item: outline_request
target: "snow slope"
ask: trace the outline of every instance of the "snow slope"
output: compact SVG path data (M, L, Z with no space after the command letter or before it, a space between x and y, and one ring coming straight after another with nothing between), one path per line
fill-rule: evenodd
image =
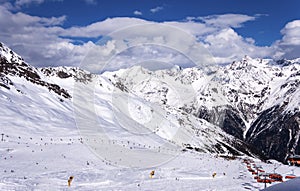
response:
M254 180L252 175L247 170L241 159L229 160L211 155L192 151L182 153L171 161L158 167L148 168L124 168L110 164L107 161L101 160L97 157L82 143L80 138L72 136L62 137L44 137L33 135L31 137L21 136L21 138L10 136L5 138L5 142L1 142L1 158L0 189L5 190L107 190L214 190L257 190L263 188L264 184L258 183ZM294 170L293 173L299 176L300 172L299 168L285 166L278 163L270 164L261 163L257 160L256 162L269 172L273 172L274 167L277 167L276 171L284 175L289 174ZM70 188L67 185L67 180L69 176L75 176ZM155 177L150 179L149 174L151 170L155 170ZM216 172L216 176L213 178L212 174Z
M209 108L231 103L230 99L219 92L219 88L214 81L214 76L206 77L199 69L169 70L152 72L139 67L97 75L75 68L62 67L37 69L27 64L20 57L1 43L0 105L1 109L0 122L0 131L4 134L4 138L0 142L0 190L66 190L68 176L75 176L70 189L79 190L204 190L256 190L264 186L257 183L242 163L242 159L228 160L217 156L221 153L228 156L233 152L242 155L243 153L231 145L236 141L234 137L226 133L219 127L190 113L188 109L198 106L205 98ZM154 178L149 178L150 170L155 170ZM284 166L282 171L289 171L289 167ZM215 178L211 177L214 172L217 174ZM294 173L300 174L298 168Z

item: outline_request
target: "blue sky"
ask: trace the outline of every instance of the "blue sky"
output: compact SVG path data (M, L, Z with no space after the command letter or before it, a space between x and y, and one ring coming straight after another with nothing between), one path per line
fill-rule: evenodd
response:
M281 37L280 31L289 20L300 19L300 1L296 0L275 0L271 2L267 0L194 0L181 1L143 0L111 0L107 1L99 0L88 1L74 0L66 0L64 1L50 1L43 3L34 3L23 6L21 10L25 13L44 17L48 17L65 15L68 17L63 27L70 27L76 25L83 26L97 21L104 20L109 17L136 17L158 22L167 21L179 21L191 16L195 17L219 14L233 13L238 14L255 15L259 14L263 15L257 21L244 23L245 27L237 29L240 34L247 37L251 37L255 39L257 45L270 45ZM133 11L139 11L143 15L135 15ZM156 13L150 11L150 10L160 7Z
M37 45L31 44L25 29L32 30L30 34L34 34L41 43L47 43L48 52L52 50L54 54L47 56L57 57L57 63L65 55L60 51L56 56L45 37L51 39L52 47L56 47L54 41L60 46L64 43L65 54L70 54L66 47L71 47L74 54L75 48L80 49L80 47L89 46L97 40L108 33L128 25L129 23L138 24L147 22L164 23L179 27L195 36L217 58L217 62L229 62L234 59L239 59L243 53L254 57L279 58L296 58L300 49L298 44L300 28L300 1L296 0L202 0L170 1L154 0L111 0L107 1L95 0L18 0L5 1L0 0L1 11L0 18L1 27L0 32L0 40L23 54L23 56L36 65L41 66L38 62L42 62L50 64L43 55L25 48L26 44L32 48ZM222 51L222 47L232 52L225 55ZM100 32L95 34L94 26L97 26ZM220 42L226 43L229 47L224 47ZM4 22L10 18L15 17L9 22ZM47 28L50 32L45 34ZM207 31L202 34L200 30ZM290 50L285 53L285 49ZM15 33L13 37L12 30ZM6 25L8 29L4 29Z

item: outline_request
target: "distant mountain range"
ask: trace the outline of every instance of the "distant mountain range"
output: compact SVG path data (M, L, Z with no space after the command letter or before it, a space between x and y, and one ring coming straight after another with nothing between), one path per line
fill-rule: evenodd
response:
M190 68L182 69L178 67L163 70L151 71L139 66L101 74L92 74L79 68L63 67L36 68L28 64L18 55L0 42L0 102L2 110L0 124L5 127L8 132L25 134L32 133L39 133L44 127L53 132L57 128L64 128L78 124L76 111L83 112L87 120L92 116L97 116L99 124L103 124L109 133L110 129L119 128L124 129L124 136L129 134L144 128L155 134L156 139L166 140L183 149L192 149L202 152L219 153L239 155L245 154L266 159L276 159L284 163L289 155L300 154L300 115L299 111L300 101L300 59L275 61L267 59L253 59L247 56L240 61L236 61L226 66L214 66L208 74L198 68ZM142 142L146 139L154 139L150 136L137 139ZM122 136L124 140L137 138ZM87 102L92 103L93 107L88 107Z

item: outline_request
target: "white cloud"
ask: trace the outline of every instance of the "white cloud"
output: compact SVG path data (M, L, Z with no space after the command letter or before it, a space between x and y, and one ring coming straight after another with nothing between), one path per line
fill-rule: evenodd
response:
M142 15L142 12L138 10L135 10L134 13L136 15Z
M280 43L282 45L300 45L300 20L297 20L290 22L285 25L285 26L281 31L281 32L283 35L283 37Z
M0 7L0 22L2 30L7 30L12 29L14 33L19 33L25 30L31 30L33 26L39 27L43 26L47 27L51 26L62 25L66 18L66 16L54 17L48 18L44 17L30 16L30 15L19 12L14 14L9 11L5 8L1 6ZM15 30L15 27L18 27L18 31Z
M208 60L209 54L200 43L197 43L196 38L183 30L170 25L162 24L131 18L115 18L113 19L109 19L97 23L98 31L93 30L93 35L97 35L101 34L108 35L112 40L107 42L104 47L108 49L107 45L114 48L104 54L96 48L91 50L85 60L81 62L83 67L92 71L100 71L106 62L120 53L125 52L133 47L139 47L134 49L135 51L130 51L130 55L126 54L121 56L122 60L114 63L114 67L107 67L110 69L124 67L131 65L133 61L132 58L135 58L133 62L137 63L144 62L150 59L149 55L152 56L152 60L163 62L169 61L178 64L178 62L186 66L194 65L189 59L189 63L185 62L179 62L183 56L179 55L185 55L196 63L207 64L211 64L212 59ZM110 32L109 30L103 31L104 26L118 26L117 23L121 23L127 27ZM167 53L166 48L172 50L172 54ZM114 29L114 27L107 27L107 29ZM155 45L150 48L146 45ZM71 31L65 31L74 34L74 31L70 32ZM132 24L127 26L126 22ZM78 33L76 34L84 35L84 33ZM139 51L145 52L142 55ZM112 21L115 25L110 25ZM159 52L159 54L154 54L155 52ZM84 32L81 28L79 31ZM173 58L169 58L171 54ZM166 49L162 49L164 46ZM90 31L88 30L90 35ZM160 51L164 50L164 52Z
M242 24L248 21L252 21L256 19L256 17L255 16L251 16L239 14L226 14L222 15L212 15L204 17L200 17L196 18L204 22L205 24L220 27L230 27L237 28L242 27Z
M71 37L97 37L105 35L121 29L131 27L137 25L153 24L156 22L148 21L138 18L118 17L116 18L109 18L103 21L96 22L86 26L78 27L72 27L65 30L61 35ZM162 23L170 26L175 27L179 30L182 30L192 35L199 36L205 35L220 29L212 26L208 26L202 23L192 22L185 22L169 21L167 22L162 22ZM148 29L151 30L153 29Z
M81 27L72 27L65 30L64 31L61 35L72 37L97 37L101 36L106 35L112 32L123 28L128 27L135 25L144 24L150 23L150 22L137 18L133 18L123 17L121 18L109 18L103 21L93 23L89 25Z
M7 10L11 10L15 9L13 4L11 2L5 1L0 0L0 6L1 6L7 9Z
M300 57L300 20L295 20L286 24L284 28L281 30L281 34L283 35L282 39L279 40L275 42L273 46L276 47L277 51L275 55L278 58L287 58L291 59L298 58Z
M181 63L186 66L188 65L184 56L197 62L207 63L209 58L209 52L213 55L215 60L219 63L228 63L248 55L252 57L280 57L284 56L288 58L295 56L299 53L299 42L300 26L299 21L294 21L287 24L281 31L283 38L277 41L271 46L264 47L256 46L253 38L245 38L236 32L232 27L241 27L244 22L250 21L256 18L251 16L244 15L236 15L234 20L232 14L205 17L201 17L201 22L195 21L195 17L183 22L173 21L158 23L141 19L124 17L120 18L111 18L84 26L78 27L62 28L66 16L48 18L33 16L21 12L16 13L10 12L6 6L0 6L0 40L15 50L21 55L30 63L36 66L56 66L60 65L77 66L81 63L90 63L87 68L94 72L99 70L111 56L124 52L116 61L113 68L117 68L129 64L142 62L153 59L157 61L176 63ZM79 39L84 38L98 38L102 36L109 36L105 42L100 45L90 41L79 44L73 44L73 38ZM220 22L226 18L230 20L224 23ZM133 49L127 50L131 47L138 47ZM157 46L148 46L149 44L155 45ZM217 21L212 24L212 20Z
M5 8L0 6L0 25L4 27L0 27L0 41L2 41L18 52L23 55L26 60L37 66L43 65L43 63L47 65L53 64L53 61L49 60L49 54L53 55L52 53L56 51L57 55L52 58L56 59L62 52L57 51L58 50L53 48L62 46L61 50L66 49L65 43L69 42L65 39L58 38L59 33L65 29L58 26L64 22L66 16L47 18L43 17L31 16L20 12L18 13L12 13Z
M134 46L113 57L109 62L105 69L108 70L115 70L120 68L129 67L139 64L146 68L151 69L160 69L163 67L168 67L176 65L186 66L190 66L190 60L187 59L184 54L181 54L167 47L161 46L151 45L153 44L146 45L141 46Z
M10 1L8 1L0 0L0 5L8 9L9 10L17 11L18 10L22 9L24 7L28 7L32 5L38 5L42 4L46 2L46 0L17 0L8 2ZM47 0L48 1L56 2L63 1L65 0Z
M163 10L163 7L162 6L158 6L149 10L153 13L155 13Z
M186 22L168 21L163 23L169 25L176 27L189 33L190 34L197 36L203 36L220 29L216 29L218 28L212 26L208 26L202 23L190 21Z
M258 58L263 58L268 57L273 54L275 48L271 47L261 47L255 46L254 39L244 38L236 33L232 28L226 28L208 35L204 40L206 48L208 48L215 57L216 61L219 63L229 63L234 60L241 59L245 55L247 55L255 58L260 57Z
M31 4L40 4L44 2L44 0L16 0L15 5L17 7L27 6Z

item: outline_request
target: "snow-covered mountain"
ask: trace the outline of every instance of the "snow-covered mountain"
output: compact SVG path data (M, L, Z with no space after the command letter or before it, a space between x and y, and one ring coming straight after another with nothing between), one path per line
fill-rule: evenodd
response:
M244 155L271 158L284 162L287 156L291 154L300 154L299 131L300 118L299 113L299 85L300 71L299 60L285 60L275 61L264 59L254 59L247 57L226 66L216 66L207 73L198 68L190 68L182 69L178 67L163 70L151 71L139 66L112 72L106 72L100 75L90 73L79 68L63 67L34 68L28 64L17 54L0 42L0 102L2 111L0 123L1 131L5 134L15 138L20 137L57 137L61 140L67 137L70 141L80 140L78 148L82 149L91 158L91 154L80 145L83 141L105 162L109 164L137 167L143 166L148 167L154 166L173 158L187 149L201 153ZM142 151L145 157L157 155L152 161L147 157L138 158L136 154ZM122 154L125 148L127 154ZM133 155L135 160L130 160Z
M81 93L92 87L94 103L97 117L104 121L108 121L108 119L97 114L110 108L108 112L119 112L122 117L130 118L130 122L126 126L142 125L162 138L174 142L179 146L186 145L208 152L232 152L232 147L238 150L244 150L246 146L245 141L269 158L273 158L284 161L289 154L299 154L298 112L299 108L299 83L300 67L297 60L281 60L276 62L264 59L253 59L246 56L243 60L234 62L226 66L215 67L208 75L198 68L190 68L182 69L177 67L167 70L150 71L139 66L112 72L107 72L101 75L96 75L77 68L62 67L52 68L41 68L37 69L25 63L23 59L3 44L0 45L1 56L1 90L2 96L8 104L14 102L16 108L18 104L36 103L37 107L41 107L52 109L58 107L67 107L63 110L55 110L59 113L53 115L72 117L74 98L73 90L80 86ZM82 105L89 101L89 96L80 96ZM110 119L110 126L125 126ZM156 114L164 115L164 118L149 119ZM173 139L176 133L186 134L178 139ZM120 107L120 102L128 104L126 110ZM23 118L34 113L18 113ZM32 126L43 122L31 120ZM156 120L164 125L152 123ZM165 121L173 121L166 125ZM43 97L57 97L51 99ZM11 106L7 106L8 110L11 110ZM33 116L29 118L37 118Z
M190 148L205 152L242 154L241 150L248 150L243 142L228 134L219 127L186 112L180 108L192 101L188 99L193 90L192 86L187 86L190 82L193 73L200 72L199 70L182 72L178 70L152 72L140 67L134 67L127 70L105 73L101 75L91 74L78 68L63 67L51 68L35 68L25 63L23 59L1 43L1 82L1 106L5 112L14 117L18 121L4 121L5 125L11 128L23 126L21 133L33 132L27 130L22 119L26 119L26 125L34 131L43 131L44 125L40 124L47 124L49 130L55 132L55 128L50 127L55 123L54 127L83 126L88 129L86 123L92 123L95 117L99 124L90 124L92 129L97 125L109 131L118 131L118 136L112 133L110 139L116 139L126 141L138 141L140 145L155 139L158 148L162 141L168 142L178 149ZM144 136L143 131L153 133L153 136ZM136 136L130 135L136 131L141 132ZM128 75L124 80L121 75ZM169 87L170 83L176 90ZM178 95L185 96L179 99ZM84 130L79 128L83 134Z
M252 59L247 57L239 62L235 62L219 70L217 74L224 90L226 96L230 102L230 107L234 108L238 117L235 121L239 121L241 126L245 126L244 135L245 141L261 151L268 158L273 158L284 162L289 155L299 154L299 124L298 122L300 101L299 98L299 82L300 78L299 73L300 66L298 60L282 60L275 62L270 60Z
M116 83L135 94L152 103L160 104L165 109L179 112L183 111L221 127L225 132L239 139L247 142L256 150L264 155L268 158L273 158L284 162L289 155L299 154L299 126L298 121L300 100L299 95L300 66L298 60L280 60L276 62L266 59L253 59L246 56L243 60L234 62L226 66L215 67L210 74L204 74L202 70L195 68L163 70L154 72L146 70L140 67L136 67L125 71L112 72L109 78L112 82Z

